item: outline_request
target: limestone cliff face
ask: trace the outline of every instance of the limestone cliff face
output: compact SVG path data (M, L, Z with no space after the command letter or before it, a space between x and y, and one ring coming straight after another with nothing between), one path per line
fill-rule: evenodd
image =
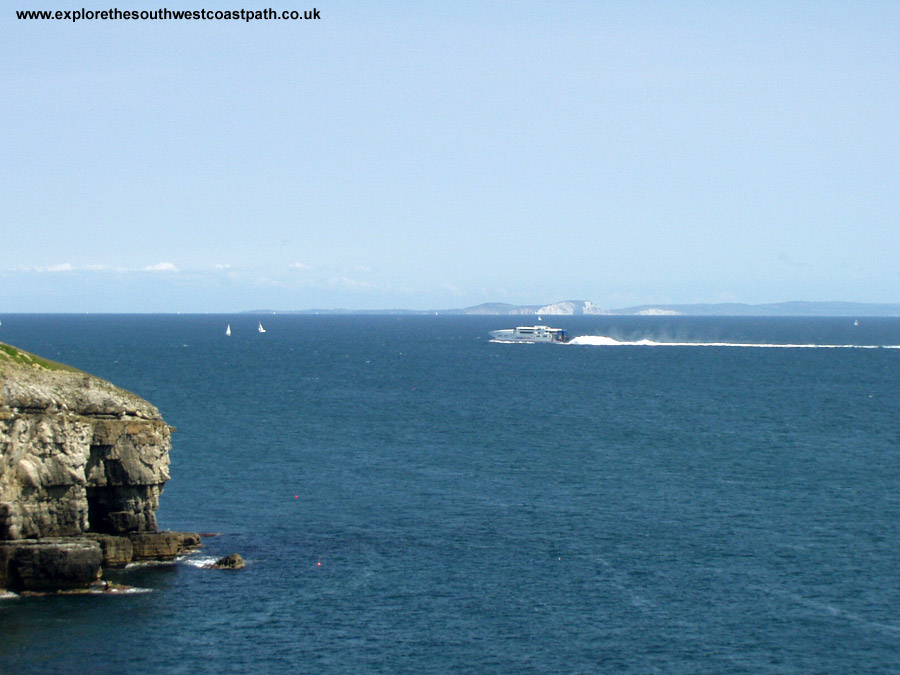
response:
M122 565L133 559L170 559L183 550L200 544L198 536L187 533L157 533L156 512L162 490L169 477L170 428L152 404L99 378L0 343L0 587L45 588L78 586L100 577L99 565Z
M114 534L156 530L155 513L162 488L168 479L170 430L155 407L136 396L98 378L40 359L4 345L0 352L0 540L80 535L88 531Z

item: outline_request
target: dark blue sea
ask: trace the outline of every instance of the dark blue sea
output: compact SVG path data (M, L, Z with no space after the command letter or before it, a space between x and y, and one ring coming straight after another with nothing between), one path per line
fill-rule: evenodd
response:
M97 374L152 401L174 427L172 465L158 515L163 528L215 533L196 557L166 565L130 568L106 577L150 591L135 594L0 599L0 671L7 673L213 673L226 672L319 673L652 673L895 673L900 671L900 348L900 319L846 318L543 317L589 344L533 345L491 343L487 331L517 325L507 317L239 315L3 315L0 340ZM202 570L200 564L234 551L249 561L243 572Z

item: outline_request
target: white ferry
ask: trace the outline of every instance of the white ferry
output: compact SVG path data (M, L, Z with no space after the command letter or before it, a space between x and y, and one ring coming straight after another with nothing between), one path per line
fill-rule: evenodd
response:
M570 340L565 329L557 328L553 328L543 325L535 326L520 326L513 329L508 329L489 331L493 341L502 342L515 342L534 343L555 342L564 343Z

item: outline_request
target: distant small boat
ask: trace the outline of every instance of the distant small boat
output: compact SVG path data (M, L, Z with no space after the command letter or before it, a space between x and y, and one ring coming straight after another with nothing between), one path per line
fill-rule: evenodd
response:
M859 321L857 320L854 321L854 326L858 326L859 325Z
M266 331L260 321L258 324L258 332L261 333L265 333Z
M231 331L230 324L228 324L226 328L225 335L227 336L231 336Z

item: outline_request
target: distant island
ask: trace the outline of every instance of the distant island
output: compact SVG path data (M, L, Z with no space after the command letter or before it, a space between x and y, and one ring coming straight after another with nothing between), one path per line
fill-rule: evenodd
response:
M290 314L374 314L438 315L571 316L577 315L712 316L781 316L890 317L900 316L900 303L815 302L801 301L761 304L727 303L642 305L616 309L606 309L586 300L567 300L544 305L517 305L502 303L486 303L460 309L416 310L394 309L370 310L335 309L279 310L252 310L244 313L253 314L267 313Z

